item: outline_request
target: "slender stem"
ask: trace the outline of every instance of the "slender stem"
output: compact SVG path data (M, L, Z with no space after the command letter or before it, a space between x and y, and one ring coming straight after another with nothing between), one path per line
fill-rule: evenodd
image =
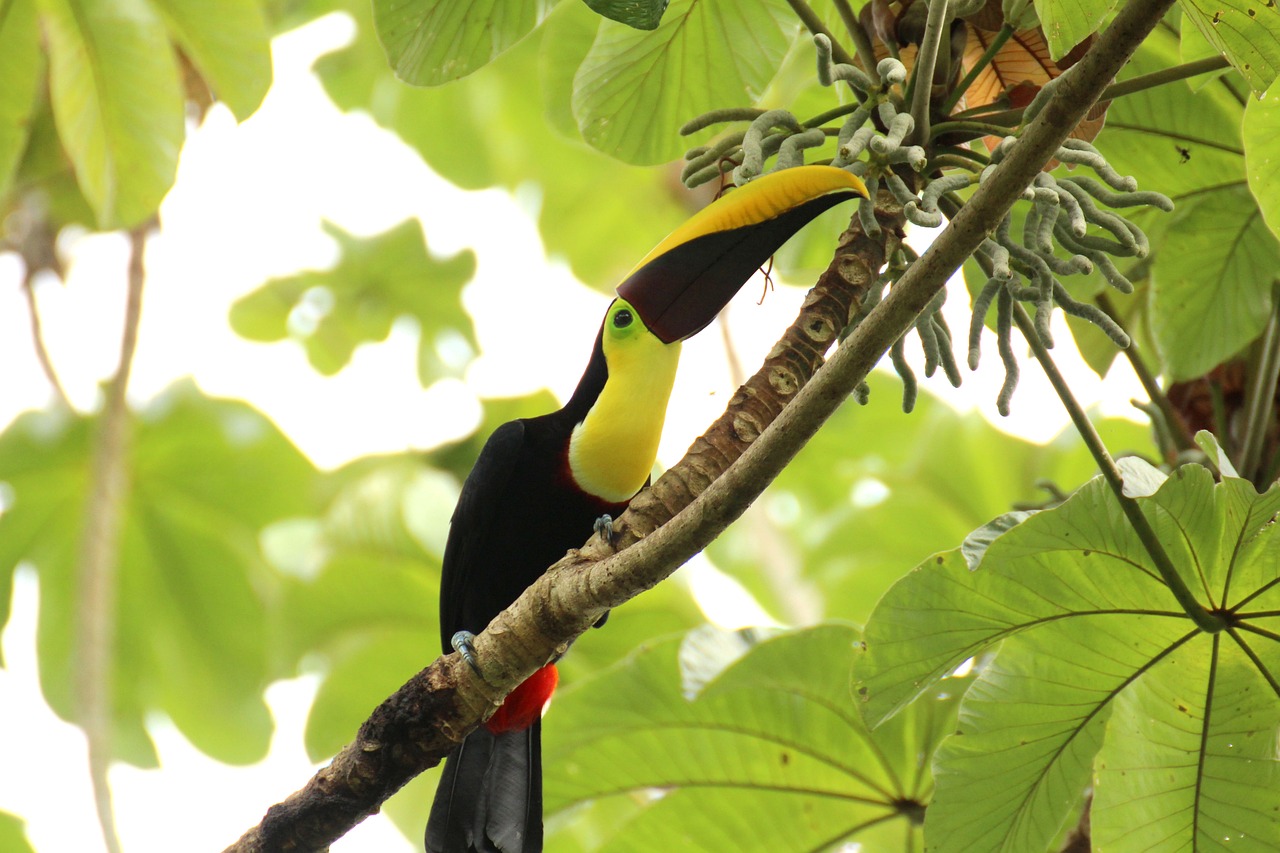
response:
M1214 432L1218 439L1220 444L1229 457L1235 457L1235 444L1231 431L1231 423L1226 411L1225 400L1220 383L1210 379L1205 380L1209 387L1210 400L1214 423Z
M1229 62L1222 54L1138 76L1112 85L1103 94L1100 100L1116 98L1135 93L1159 86L1229 67Z
M82 724L88 741L89 767L99 820L107 850L116 853L121 850L115 827L108 772L112 755L112 707L118 575L119 540L128 492L128 417L126 393L137 341L144 278L143 265L146 225L131 231L125 321L118 367L109 385L95 440L79 565L77 690Z
M34 348L37 359L59 402L70 412L74 408L56 372L44 340L41 320L34 292L34 280L37 270L28 262L22 280L21 287L28 306L28 312Z
M983 70L987 67L1014 32L1013 28L1006 22L997 33L982 55L956 87L944 103L941 111L947 114L951 112Z
M1267 325L1260 347L1260 351L1250 385L1246 407L1246 426L1238 463L1240 473L1259 486L1258 478L1263 442L1274 417L1277 382L1280 378L1280 302L1277 302Z
M855 65L854 59L837 40L810 6L803 0L786 0L804 25L813 35L823 34L831 41L832 57L837 63Z
M926 166L926 174L944 168L961 168L976 174L981 171L982 165L970 158L951 153L936 155L928 159Z
M1162 578L1186 613L1199 628L1208 633L1218 633L1226 627L1226 622L1203 607L1182 579L1146 517L1135 500L1125 495L1123 477L1090 420L1072 393L1068 384L1057 368L1021 304L1014 301L1014 320L1040 364L1077 430L1099 467L1104 478Z
M914 69L910 112L915 124L910 138L918 144L930 139L930 106L933 78L942 39L947 28L949 0L932 0L929 5L925 30Z
M952 156L968 161L973 165L984 167L990 163L990 157L986 154L964 145L941 145L935 144L930 147L930 151L937 156Z
M1137 344L1130 334L1130 346L1123 351L1148 396L1151 403L1157 407L1168 424L1172 433L1171 437L1178 450L1183 451L1194 449L1195 444L1183 418L1173 407L1154 374L1142 357ZM1121 329L1127 332L1115 306L1106 293L1100 293L1096 299L1097 304Z
M1107 88L1099 98L1099 102L1118 98L1221 69L1230 63L1222 56L1215 56L1140 76L1115 84ZM984 121L995 124L1017 125L1022 119L1022 108L988 112L982 106L956 114L955 118L963 118L980 115Z
M1001 137L1008 136L1010 127L1002 125L971 120L945 121L936 125L931 130L931 138L936 138L944 134L959 133L966 133L973 134L974 138L990 135Z
M868 34L847 0L834 0L834 4L853 42L859 60L867 73L874 76L877 65L874 48Z
M854 112L862 106L862 102L851 102L831 109L817 115L803 122L801 125L807 129L818 127L825 125L828 121L848 115Z

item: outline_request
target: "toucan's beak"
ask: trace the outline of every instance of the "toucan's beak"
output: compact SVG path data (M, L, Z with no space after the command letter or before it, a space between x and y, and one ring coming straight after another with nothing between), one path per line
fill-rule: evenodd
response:
M766 174L707 206L657 245L617 288L617 293L638 311L647 328L666 344L687 338L704 328L777 249L818 214L840 202L856 196L867 197L866 187L857 176L836 167L815 165L786 169Z

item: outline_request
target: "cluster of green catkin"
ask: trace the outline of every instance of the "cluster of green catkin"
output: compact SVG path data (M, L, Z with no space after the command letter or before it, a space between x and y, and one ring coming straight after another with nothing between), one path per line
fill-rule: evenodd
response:
M1058 277L1099 272L1110 285L1127 294L1134 288L1112 259L1146 257L1149 247L1145 233L1114 209L1145 206L1170 211L1173 202L1157 192L1137 192L1135 179L1119 175L1090 143L1068 139L1055 155L1060 162L1091 169L1100 181L1080 174L1059 178L1041 172L1022 197L1029 204L1021 233L1015 235L1008 214L979 249L978 256L990 277L974 301L968 341L969 368L979 366L981 330L994 302L998 347L1007 374L996 405L1006 415L1019 375L1011 337L1014 300L1033 304L1036 333L1047 348L1053 345L1049 321L1054 305L1101 328L1121 349L1129 345L1129 337L1103 310L1072 298ZM883 185L902 206L905 218L915 225L934 229L942 224L941 199L959 203L959 193L983 181L1018 141L1010 135L996 147L982 172L953 172L928 180L926 149L909 141L915 124L896 90L908 79L905 67L895 58L881 60L872 76L850 64L834 62L830 39L820 34L814 37L819 82L828 87L842 82L855 92L856 101L803 122L787 110L731 109L713 111L692 120L680 130L684 136L720 123L747 121L747 127L687 152L682 179L689 188L730 175L739 187L761 174L772 157L772 171L805 164L805 150L823 146L834 135L837 153L829 162L862 177L870 198L859 202L858 215L865 234L879 234L874 203ZM954 386L962 381L952 350L952 337L942 313L945 289L929 304L913 328L924 351L926 377L941 368ZM917 383L905 357L905 335L890 350L891 361L903 381L903 409L909 412L915 404ZM1031 121L1051 96L1056 80L1046 85L1024 112L1024 122ZM905 164L925 186L917 195L895 169ZM888 286L914 259L894 263L881 279ZM859 316L864 316L883 294L879 288L870 293ZM865 399L865 384L854 396ZM838 129L828 123L843 117Z
M1082 174L1058 178L1042 172L1022 196L1028 205L1020 234L1013 234L1012 216L1006 215L978 251L989 278L975 299L969 332L968 362L972 370L979 364L981 330L993 302L996 306L998 347L1007 374L997 401L997 410L1006 415L1019 375L1011 341L1013 300L1034 304L1034 330L1046 348L1054 346L1049 324L1054 305L1099 327L1120 349L1129 347L1130 337L1098 306L1077 301L1068 292L1058 276L1089 275L1096 269L1105 281L1121 293L1131 293L1134 285L1116 266L1113 258L1145 258L1150 248L1145 234L1135 223L1115 212L1115 208L1150 207L1167 212L1173 210L1172 200L1157 192L1137 192L1134 178L1118 174L1091 144L1069 138L1054 156L1061 162L1090 168L1101 181ZM992 162L978 179L984 180L1018 140L1009 136L992 152Z

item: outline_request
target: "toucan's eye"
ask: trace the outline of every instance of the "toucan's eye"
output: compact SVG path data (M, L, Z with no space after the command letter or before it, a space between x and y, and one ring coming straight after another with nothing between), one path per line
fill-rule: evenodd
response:
M632 312L627 309L622 309L613 314L613 325L615 328L622 329L631 325L634 319Z

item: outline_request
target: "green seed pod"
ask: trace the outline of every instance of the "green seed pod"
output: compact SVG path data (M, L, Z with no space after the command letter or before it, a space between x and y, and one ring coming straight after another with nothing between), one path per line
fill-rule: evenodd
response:
M1019 366L1013 351L1011 336L1012 327L1013 301L1005 287L998 290L997 309L997 336L998 348L1005 370L1005 380L997 398L997 410L1003 417L1010 413L1010 404L1019 379Z
M895 371L900 377L903 383L902 409L905 414L913 411L917 396L918 388L915 376L905 357L904 337L900 337L890 348L890 359Z

